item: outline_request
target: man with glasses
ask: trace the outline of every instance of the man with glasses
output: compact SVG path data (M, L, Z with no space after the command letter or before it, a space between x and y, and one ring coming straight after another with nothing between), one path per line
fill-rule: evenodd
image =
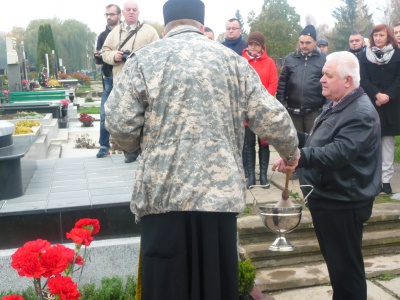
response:
M157 31L151 26L147 24L143 24L139 22L139 10L137 2L133 0L127 0L124 4L122 14L124 17L124 21L113 29L107 37L102 48L102 56L104 61L112 66L114 84L118 82L118 77L129 55L139 49L159 39ZM136 160L140 152L140 150L134 153L129 153L125 152L125 162L130 163Z
M241 24L239 20L235 18L231 18L233 19L229 19L226 23L226 27L225 40L222 44L234 51L239 55L241 56L243 51L247 46L247 42L242 38L242 31Z
M94 51L95 63L98 65L102 65L102 74L103 88L101 100L100 123L100 136L99 141L100 147L99 151L95 157L100 158L106 157L109 153L110 146L109 139L110 136L108 132L105 127L105 120L104 105L113 87L113 81L112 66L104 62L101 55L101 49L108 35L111 31L114 28L120 23L121 15L121 11L120 7L114 4L110 4L106 6L106 11L105 15L107 22L106 29L98 37L96 46L96 50Z

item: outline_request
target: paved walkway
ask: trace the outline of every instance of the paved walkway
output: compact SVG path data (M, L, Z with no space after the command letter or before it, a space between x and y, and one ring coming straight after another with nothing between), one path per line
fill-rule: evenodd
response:
M11 201L0 201L0 216L32 210L45 211L61 210L79 206L93 206L114 203L124 203L129 202L133 183L133 178L137 163L125 164L122 154L113 154L106 158L99 159L95 157L98 150L99 122L95 122L93 127L80 127L79 121L70 121L68 139L67 143L62 143L61 160L56 157L38 161L38 167L29 185L25 195ZM270 189L255 188L247 191L247 201L250 205L255 202L261 203L274 202L281 198L281 188L284 184L284 175L269 172L268 176L274 181ZM368 300L385 300L400 299L400 277L387 281L368 281ZM277 292L272 295L276 300L317 299L331 299L331 288L327 286L314 287ZM87 132L88 138L98 146L93 149L75 149L75 138ZM400 199L400 165L396 164L395 176L392 181L393 198ZM290 188L293 192L297 192L301 195L298 185L298 181L293 181ZM272 150L270 165L277 157L277 153Z

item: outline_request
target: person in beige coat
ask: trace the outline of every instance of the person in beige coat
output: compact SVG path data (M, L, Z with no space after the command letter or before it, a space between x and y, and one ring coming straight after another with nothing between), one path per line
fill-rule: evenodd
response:
M120 25L115 27L108 35L102 47L102 60L108 64L113 66L113 83L114 85L118 82L118 77L129 55L139 49L159 39L157 31L151 26L147 24L143 24L139 22L139 10L137 2L132 0L127 0L124 4L122 13L124 20ZM124 152L125 154L125 162L128 163L135 161L140 153L140 150L133 153ZM133 35L129 36L132 31L136 31Z

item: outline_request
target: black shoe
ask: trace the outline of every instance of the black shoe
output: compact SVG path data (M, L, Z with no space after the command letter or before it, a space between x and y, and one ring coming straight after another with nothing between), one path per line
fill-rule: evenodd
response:
M124 162L127 163L131 163L135 161L137 159L135 157L129 156L125 156Z
M246 185L247 189L251 189L254 187L252 186L256 184L255 173L251 173L253 174L249 174Z
M259 149L259 156L260 176L260 185L261 185L263 189L269 189L270 185L267 178L267 173L269 162L270 157L270 153L269 146L260 146Z
M265 189L269 189L270 187L270 185L268 179L265 177L260 176L260 185L262 185L262 188Z
M392 191L390 183L383 183L382 186L382 192L389 195L392 194Z
M141 152L141 150L137 150L137 151L129 153L128 152L124 152L125 158L125 163L131 163L137 160L137 159Z

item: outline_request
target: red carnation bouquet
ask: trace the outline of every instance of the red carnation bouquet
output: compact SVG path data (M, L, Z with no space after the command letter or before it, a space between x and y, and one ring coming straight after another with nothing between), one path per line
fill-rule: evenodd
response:
M66 234L67 239L71 239L75 244L75 250L71 249L59 244L51 245L48 241L41 239L27 242L21 247L11 256L12 260L11 265L17 271L20 276L24 276L29 278L33 278L34 286L40 300L51 299L72 300L79 299L80 295L77 284L72 279L74 272L80 270L79 280L80 280L88 253L87 248L93 240L93 236L99 232L100 228L99 220L95 219L84 218L76 222L74 228ZM2 300L23 300L22 296L14 295L10 295L2 298ZM79 255L82 245L86 246L85 247L83 256ZM42 286L42 278L47 278Z

